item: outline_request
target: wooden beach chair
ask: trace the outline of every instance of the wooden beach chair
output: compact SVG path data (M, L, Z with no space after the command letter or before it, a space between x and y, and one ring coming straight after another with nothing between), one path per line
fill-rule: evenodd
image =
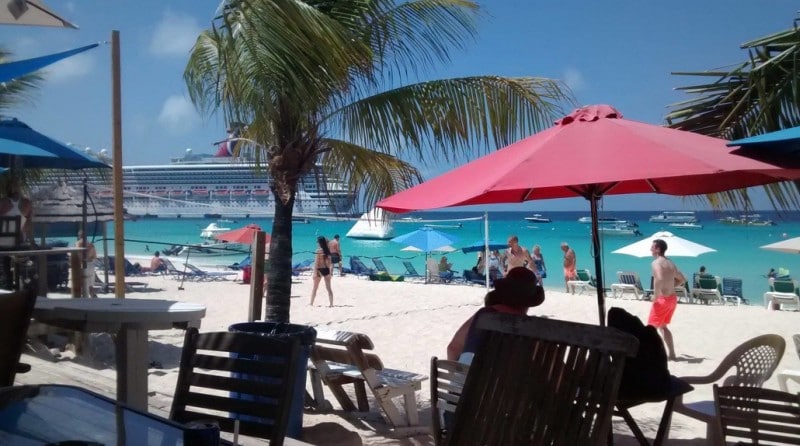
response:
M729 444L729 440L738 444L763 444L800 445L800 394L793 394L770 389L733 386L721 387L715 384L713 389L716 413L720 414L715 421L716 437L721 445Z
M367 388L371 392L385 419L398 434L411 435L428 432L428 427L420 425L418 410L416 404L416 392L421 390L421 382L427 379L425 375L399 370L384 368L381 359L374 353L368 351L375 348L370 338L364 334L351 332L317 329L317 339L311 351L311 379L314 399L318 407L325 407L325 402L321 383L325 383L334 395L343 410L368 412ZM353 403L343 386L353 384L357 405ZM403 398L403 403L399 406L395 403L394 398ZM401 406L406 415L401 414Z
M584 445L606 445L611 427L611 418L627 356L634 355L639 345L635 337L612 328L541 318L498 313L483 313L476 319L475 326L482 334L456 409L453 426L444 444L461 446L542 444Z
M432 432L436 446L442 446L448 432L449 425L453 420L470 366L456 361L440 359L434 356L431 360L430 377Z

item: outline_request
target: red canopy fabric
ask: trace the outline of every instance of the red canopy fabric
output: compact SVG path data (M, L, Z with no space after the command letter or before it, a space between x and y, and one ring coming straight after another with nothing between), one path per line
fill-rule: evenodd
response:
M741 156L731 154L725 140L625 119L610 105L596 105L578 109L552 127L421 184L380 201L376 206L397 213L465 205L521 202L530 200L613 194L658 193L673 195L690 195L710 193L800 178L800 169L789 170Z
M522 202L531 200L583 196L590 202L592 219L592 242L596 273L599 322L604 325L605 317L600 243L597 225L597 201L605 194L656 193L674 195L696 195L767 184L800 178L800 169L787 169L732 153L725 140L625 119L620 112L608 105L595 105L580 108L556 122L552 127L423 183L377 202L377 207L396 213L466 205Z
M224 241L232 243L251 244L255 236L255 233L262 230L260 226L255 224L249 224L244 227L216 235L215 238L220 241ZM267 233L265 243L270 243L270 235Z

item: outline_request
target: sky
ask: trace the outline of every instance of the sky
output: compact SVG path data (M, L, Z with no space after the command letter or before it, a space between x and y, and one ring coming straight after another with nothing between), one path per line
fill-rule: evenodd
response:
M628 119L663 125L668 105L690 98L674 88L697 82L695 78L671 75L676 71L697 71L725 67L744 61L748 55L738 47L744 42L790 28L800 9L796 1L772 0L766 2L743 0L721 0L653 2L626 0L563 2L527 0L480 1L483 12L477 39L465 51L453 53L453 62L432 72L438 78L478 75L533 76L556 78L568 84L580 105L607 103L618 109ZM218 0L138 0L133 2L91 0L69 1L45 0L52 9L79 26L79 30L10 26L0 26L0 45L13 53L13 61L67 50L92 43L110 41L111 30L120 30L122 71L123 164L128 165L161 164L191 148L197 153L213 152L212 143L225 137L225 125L218 116L201 116L190 102L182 76L192 45L200 31L209 27L219 4ZM50 137L84 148L112 150L110 45L106 44L46 68L46 80L32 101L7 112ZM606 197L604 207L610 210L669 210L705 208L697 200L651 195ZM496 208L514 210L582 210L588 207L584 199L560 199ZM452 166L433 162L418 166L427 179L445 171ZM762 192L755 191L756 208L770 208Z

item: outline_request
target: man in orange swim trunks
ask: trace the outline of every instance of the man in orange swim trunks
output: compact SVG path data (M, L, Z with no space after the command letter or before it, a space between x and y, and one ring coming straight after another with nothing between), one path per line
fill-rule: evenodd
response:
M561 242L561 250L564 252L563 267L566 292L569 293L570 289L568 283L570 280L574 280L578 278L577 274L576 263L576 255L573 249L569 247L566 242Z
M671 361L676 359L672 334L668 328L677 305L677 296L675 292L675 287L683 285L686 281L685 277L671 260L665 257L667 246L666 242L660 239L655 239L651 246L651 252L654 259L652 263L653 289L655 296L648 319L648 324L657 328L664 340L667 347L668 356Z

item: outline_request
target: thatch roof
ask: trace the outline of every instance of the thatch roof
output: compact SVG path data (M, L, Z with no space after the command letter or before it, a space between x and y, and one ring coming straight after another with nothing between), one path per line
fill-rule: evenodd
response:
M57 185L39 188L31 197L34 205L33 216L33 223L80 222L83 217L83 185L70 185L61 183ZM92 186L89 185L89 195L86 200L87 212L87 222L91 223L97 221L102 222L114 220L113 202L109 199L99 198L91 194Z

